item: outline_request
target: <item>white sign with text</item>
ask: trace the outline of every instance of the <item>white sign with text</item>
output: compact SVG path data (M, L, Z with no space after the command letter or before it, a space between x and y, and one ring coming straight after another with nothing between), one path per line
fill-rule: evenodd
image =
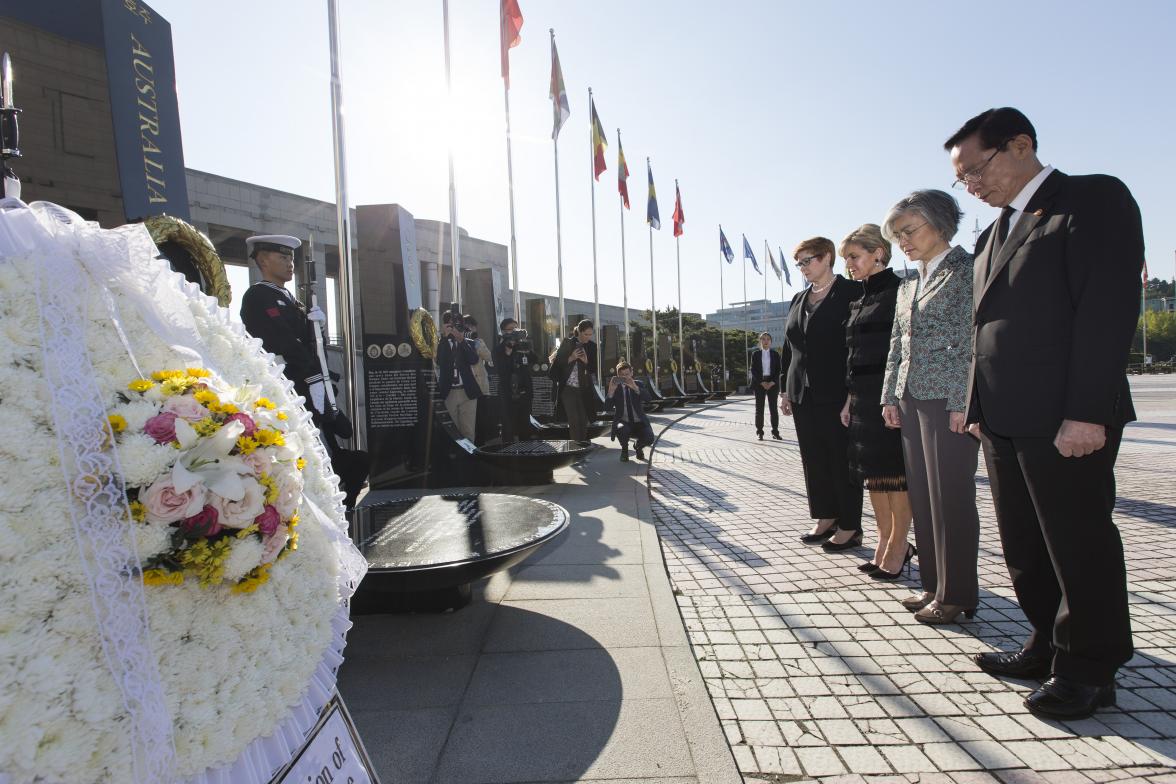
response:
M352 723L341 701L337 699L329 703L325 715L291 766L272 784L380 784L377 779Z

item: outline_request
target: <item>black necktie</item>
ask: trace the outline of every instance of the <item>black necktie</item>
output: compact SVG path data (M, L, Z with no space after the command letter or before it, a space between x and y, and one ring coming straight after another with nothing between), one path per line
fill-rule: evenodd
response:
M987 266L985 280L989 278L994 267L996 258L999 254L1008 236L1012 214L1015 210L1010 206L1005 206L1001 211L996 227L996 233L995 240L992 244L992 250L987 259Z

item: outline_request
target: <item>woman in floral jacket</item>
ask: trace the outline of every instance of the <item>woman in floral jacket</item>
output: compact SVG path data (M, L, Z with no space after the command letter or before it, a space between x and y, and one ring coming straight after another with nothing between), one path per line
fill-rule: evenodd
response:
M919 275L908 277L899 289L883 386L883 417L889 427L901 428L923 591L902 601L921 623L950 624L962 614L971 619L979 600L977 571L979 524L974 496L979 442L965 432L964 414L972 347L973 255L959 246L951 247L962 213L952 195L936 190L916 191L897 203L887 215L883 230L919 268Z

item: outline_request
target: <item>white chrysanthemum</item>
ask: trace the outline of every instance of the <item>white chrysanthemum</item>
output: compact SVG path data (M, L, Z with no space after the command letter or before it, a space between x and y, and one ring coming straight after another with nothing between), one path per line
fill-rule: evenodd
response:
M121 416L126 420L126 434L140 433L148 420L160 412L159 406L151 401L140 399L134 399L127 403L114 406L109 413Z
M179 455L179 451L169 445L158 445L152 438L141 433L125 435L119 439L117 451L119 463L125 481L128 487L145 487L150 485L160 476L170 469Z
M233 582L238 581L259 564L261 560L263 548L261 541L255 536L250 535L234 542L224 565L224 576L226 580Z
M151 524L136 524L134 530L137 553L141 561L145 561L151 557L171 549L171 542L172 536L176 529L170 526Z

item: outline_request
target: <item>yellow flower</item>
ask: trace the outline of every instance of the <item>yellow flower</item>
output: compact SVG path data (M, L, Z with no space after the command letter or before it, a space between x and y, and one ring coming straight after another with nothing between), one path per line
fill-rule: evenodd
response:
M124 417L116 414L108 415L108 422L111 429L114 433L119 433L124 431L127 427L127 423Z
M239 410L233 403L224 403L222 404L218 404L209 407L215 412L227 415L237 414Z
M206 369L197 367L186 368L186 373L190 376L198 378L205 378L211 376L211 372Z
M298 514L293 514L288 523L288 527L291 529L295 528L299 524L300 518Z
M176 370L160 370L152 373L152 378L160 382L183 375L182 371Z
M248 455L258 448L259 444L254 438L245 436L239 436L236 442L238 453L242 455Z
M129 509L132 519L136 522L141 523L145 521L146 511L145 507L139 500L134 500L129 503Z
M260 445L264 447L275 446L285 446L283 434L279 431L266 429L259 429L255 432L254 437Z
M171 585L182 585L184 578L183 572L170 572L163 569L154 568L146 570L142 573L142 578L144 585L150 586Z
M128 384L128 389L135 392L141 393L146 391L155 386L154 382L144 379L135 379Z
M161 384L161 390L164 394L169 396L182 394L195 384L199 380L185 376L174 376L163 380Z
M179 554L179 560L184 571L192 574L200 582L201 588L220 584L223 580L224 562L230 552L231 540L227 537L211 543L206 539L198 540Z
M307 461L303 458L299 457L296 462L296 466L298 470L302 470L307 466Z
M215 434L222 425L211 418L206 417L191 425L198 435L205 437Z
M263 473L258 480L261 485L265 488L265 504L273 504L278 495L278 487L276 481L267 473Z
M262 397L257 400L255 404L258 408L263 408L267 409L272 410L277 407L273 402L266 398Z
M195 392L193 396L196 401L204 405L209 406L219 404L219 398L215 393L207 389L202 389Z
M234 593L253 593L258 588L268 582L270 578L269 574L272 564L262 564L252 570L242 579L232 586L231 591Z
M234 536L238 539L242 539L251 534L255 534L259 531L259 527L255 524L251 524L251 525L238 531Z
M276 415L277 419L281 421L285 421L289 418L287 414L283 411L279 411Z

